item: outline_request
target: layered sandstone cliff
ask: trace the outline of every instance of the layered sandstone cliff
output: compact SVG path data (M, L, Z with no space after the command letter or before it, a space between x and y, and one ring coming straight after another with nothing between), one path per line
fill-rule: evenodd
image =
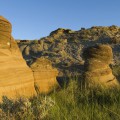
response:
M111 61L112 63L113 56L111 47L108 45L95 45L97 46L93 46L88 48L84 51L83 56L85 60L85 78L86 82L90 85L97 85L110 87L111 86L115 86L119 84L115 77L112 73L112 71L109 65L110 65Z
M31 96L36 94L36 92L34 86L34 81L33 74L31 70L26 64L26 63L22 57L22 56L16 43L11 35L12 29L11 23L7 20L4 17L0 16L0 101L2 96L6 96L9 98L15 98L19 96Z
M56 75L57 77L58 73L57 69L53 68L51 63L48 59L42 58L37 58L30 66L33 72L35 82L36 90L38 90L38 92L43 93L48 93L54 89L55 88L59 86L57 81L56 79Z

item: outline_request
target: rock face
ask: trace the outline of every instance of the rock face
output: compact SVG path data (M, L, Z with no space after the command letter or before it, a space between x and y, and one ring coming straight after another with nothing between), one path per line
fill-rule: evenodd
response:
M83 56L85 60L85 78L86 82L90 85L110 86L114 86L119 84L115 77L112 73L112 71L110 67L109 66L112 61L113 57L112 50L110 46L108 45L95 45L97 46L90 47L88 48L84 51Z
M48 60L44 58L38 58L30 65L32 66L30 66L33 72L34 77L35 81L36 90L38 90L37 92L43 93L47 93L54 89L56 87L58 87L58 83L57 82L56 77L58 74L58 73L57 69L53 68L52 67L51 62Z
M26 64L26 63L22 57L22 56L16 43L11 35L12 29L11 23L7 20L4 17L0 16L0 101L2 96L6 96L9 98L15 98L19 96L31 96L36 94L36 92L34 86L34 81L33 74L31 70Z

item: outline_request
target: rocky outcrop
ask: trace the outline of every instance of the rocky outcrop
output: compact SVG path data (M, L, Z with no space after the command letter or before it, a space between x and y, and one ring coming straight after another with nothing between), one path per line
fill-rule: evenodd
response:
M84 48L92 46L96 44L101 44L99 43L105 44L109 44L113 49L113 57L115 61L115 64L113 65L120 65L120 44L119 46L120 40L120 27L118 27L113 25L111 26L106 27L102 26L94 26L88 29L82 28L81 29L77 31L73 31L69 29L66 29L60 28L50 33L50 35L42 38L38 40L29 41L29 40L25 42L21 41L17 41L17 42L25 60L29 63L33 60L33 57L38 57L36 58L43 57L49 59L52 63L58 70L59 72L59 76L71 76L69 77L77 76L81 75L83 71L82 67L84 62L82 58L82 55Z
M9 98L15 98L21 96L26 96L28 97L36 94L36 92L34 86L34 81L33 74L31 70L26 64L26 63L23 58L15 41L11 35L12 29L11 23L7 20L4 17L0 16L0 101L2 96L6 96Z
M109 66L112 61L113 57L112 50L110 46L108 45L95 45L97 46L90 47L86 49L85 50L83 54L83 56L85 60L85 71L84 76L85 80L87 83L88 84L93 86L97 85L110 87L111 86L115 86L119 84L115 77L112 73L112 71L110 67Z
M33 72L34 79L35 81L35 85L37 92L44 93L48 93L54 89L55 88L59 86L57 82L56 77L58 74L58 73L57 69L53 68L51 62L48 60L44 58L39 58L35 60L30 66Z
M50 33L50 36L54 37L55 39L60 37L61 36L65 35L63 34L68 34L73 33L75 32L69 29L58 28L58 29Z

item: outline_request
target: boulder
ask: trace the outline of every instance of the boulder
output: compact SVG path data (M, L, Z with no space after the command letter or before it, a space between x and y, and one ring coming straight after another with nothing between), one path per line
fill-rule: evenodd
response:
M12 30L12 26L10 22L4 18L5 17L0 16L0 101L2 98L2 96L6 96L9 98L16 98L20 96L24 96L29 97L35 95L36 93L34 86L34 80L32 70L27 66L25 61L22 56L16 43L14 39L11 35Z
M57 81L56 78L58 74L58 73L57 69L56 69L52 67L52 63L47 59L43 58L37 58L30 66L33 72L34 77L35 81L35 84L37 92L43 93L47 93L51 92L55 88L59 86Z
M95 85L105 86L107 87L119 85L118 81L117 81L115 76L112 73L112 71L109 65L112 63L113 56L111 47L109 45L105 45L99 44L101 45L97 45L90 47L86 48L83 53L83 56L85 60L85 65L84 63L85 68L84 77L87 84L91 86L97 86Z

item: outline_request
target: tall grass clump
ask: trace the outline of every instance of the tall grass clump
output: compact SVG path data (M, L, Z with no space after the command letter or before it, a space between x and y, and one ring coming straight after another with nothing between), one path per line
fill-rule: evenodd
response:
M97 88L93 88L85 89L80 87L78 81L71 80L67 88L60 91L59 93L57 92L52 95L52 97L56 103L49 113L49 115L48 120L87 120L119 120L120 118L120 108L119 110L120 104L120 90L119 88L109 89Z

